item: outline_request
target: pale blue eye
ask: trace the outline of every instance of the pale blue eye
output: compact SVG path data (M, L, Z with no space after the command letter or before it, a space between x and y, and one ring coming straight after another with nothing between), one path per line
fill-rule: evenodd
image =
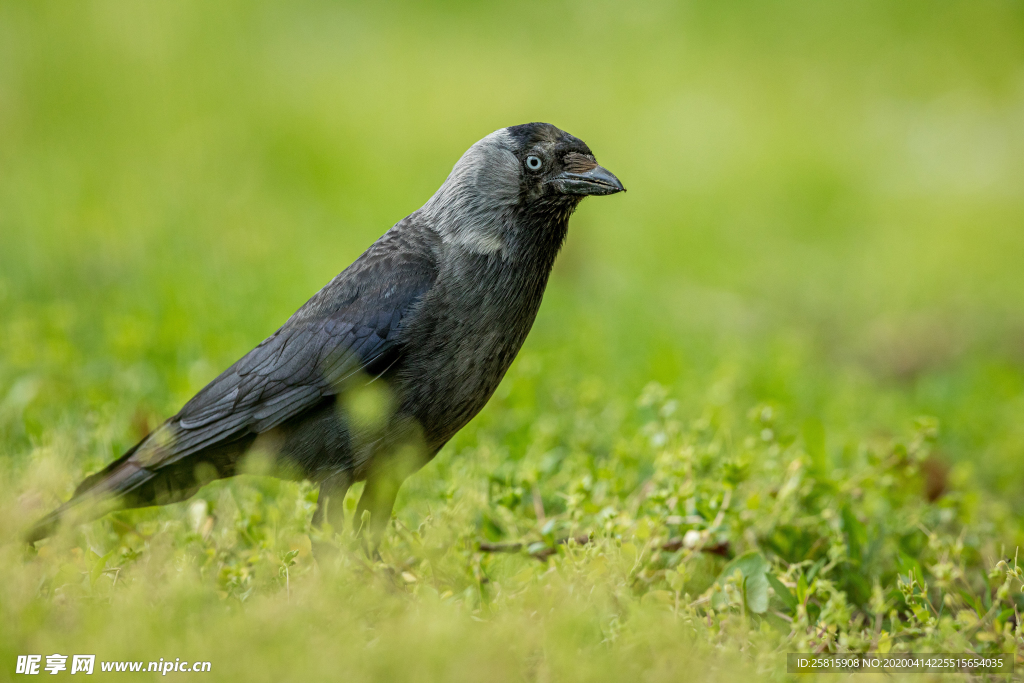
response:
M536 171L540 169L542 165L542 161L539 157L534 155L529 155L526 160L526 164L527 168L533 171Z

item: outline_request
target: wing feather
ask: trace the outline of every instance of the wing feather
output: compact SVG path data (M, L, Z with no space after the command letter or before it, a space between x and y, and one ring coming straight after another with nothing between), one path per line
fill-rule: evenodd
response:
M338 393L342 384L359 371L385 371L401 356L400 332L438 275L436 265L430 250L388 252L384 238L309 301L285 325L205 387L168 422L173 437L157 459L145 462L147 470L169 465L209 447L267 431Z

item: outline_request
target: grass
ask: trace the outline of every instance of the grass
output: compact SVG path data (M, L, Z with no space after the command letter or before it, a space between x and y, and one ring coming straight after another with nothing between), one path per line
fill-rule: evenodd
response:
M99 660L208 659L214 679L481 680L547 681L784 678L786 651L1019 652L1022 574L1013 560L1024 536L1024 181L1024 11L1010 2L646 3L627 12L618 3L392 3L386 7L306 1L295 3L0 3L0 516L0 666L11 672L18 654L95 653ZM16 541L20 527L68 496L77 480L117 456L269 332L393 223L423 203L467 145L498 127L531 120L548 120L585 139L630 192L581 206L528 344L488 407L403 489L378 562L346 550L317 566L309 552L315 488L251 475L208 487L189 503L110 516L29 551Z

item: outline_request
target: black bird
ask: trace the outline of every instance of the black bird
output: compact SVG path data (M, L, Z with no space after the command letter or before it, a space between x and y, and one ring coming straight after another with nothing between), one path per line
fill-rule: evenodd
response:
M31 543L53 533L60 520L82 522L115 509L167 504L187 499L209 480L236 475L244 455L253 450L273 454L277 470L320 483L318 507L312 522L340 528L343 519L341 501L352 482L367 481L356 512L370 511L369 534L375 544L387 523L401 482L428 461L485 405L519 351L536 317L554 260L566 236L569 217L585 196L613 194L625 190L617 178L597 163L587 144L547 123L531 123L498 130L476 143L461 157L442 186L424 206L396 224L353 263L315 295L278 330L205 387L177 413L114 462L81 482L71 499L38 522L26 536Z

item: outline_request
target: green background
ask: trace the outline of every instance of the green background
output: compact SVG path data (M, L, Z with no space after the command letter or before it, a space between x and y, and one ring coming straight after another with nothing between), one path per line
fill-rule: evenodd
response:
M1019 2L525 2L519 3L1 2L0 7L0 453L8 519L4 556L13 577L4 632L11 655L88 641L105 657L165 658L169 638L186 659L205 642L216 672L266 678L346 660L364 677L544 679L677 671L657 658L676 649L639 615L630 621L654 659L616 648L608 616L566 612L565 638L525 634L536 610L525 598L477 629L472 606L436 607L368 592L328 592L301 541L315 494L292 484L237 483L203 495L248 499L265 526L267 500L290 510L293 537L197 551L173 526L192 512L187 504L123 519L165 523L165 552L127 542L146 558L175 556L199 577L158 597L143 569L125 594L90 583L83 596L58 600L64 563L121 550L110 521L82 531L45 557L25 556L15 540L17 527L69 495L77 478L114 458L266 335L394 223L424 203L467 147L496 128L531 121L548 121L583 139L629 191L584 202L574 218L534 330L494 401L402 494L397 514L410 528L450 512L464 539L518 540L536 519L531 490L559 514L572 467L616 469L624 511L656 467L655 449L623 451L620 440L649 424L636 398L656 381L680 420L745 425L749 410L774 409L819 472L851 467L864 444L902 437L921 414L938 420L928 459L942 487L977 502L957 520L990 529L990 544L1015 545L1024 514L1024 11ZM273 553L298 547L308 613L295 612L294 582L253 589L262 602L245 612L223 574L254 548ZM506 508L519 523L487 521L496 493L459 508L458 490L487 489L489 477L520 496ZM393 649L375 655L364 629L336 626L347 608L391 635ZM534 580L556 594L592 585L565 569ZM117 639L115 625L142 613L135 651ZM481 554L450 561L479 585ZM247 647L258 619L270 628L264 655ZM566 531L600 531L566 504ZM733 552L764 546L736 532ZM609 530L615 549L637 531ZM571 664L579 651L595 662L593 671ZM325 642L298 636L300 623L316 630ZM332 640L322 617L348 635ZM740 447L742 425L722 448ZM853 517L884 513L853 507Z

